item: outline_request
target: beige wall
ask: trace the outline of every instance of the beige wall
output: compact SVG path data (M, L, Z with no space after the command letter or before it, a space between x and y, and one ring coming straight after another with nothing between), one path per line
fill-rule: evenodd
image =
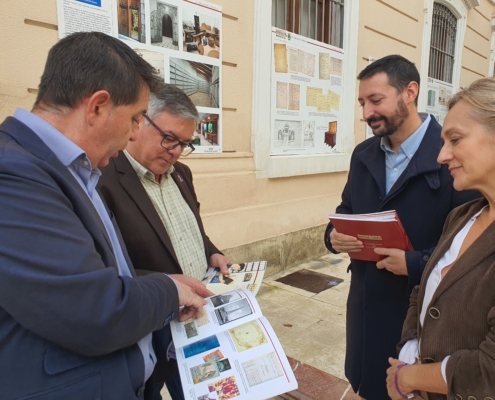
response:
M358 71L363 70L368 64L368 57L378 59L390 54L400 54L415 63L418 69L421 61L421 48L423 32L423 8L417 6L417 2L398 0L374 0L370 1L360 1L360 16L358 50ZM356 99L355 130L356 143L364 141L366 125L362 117L362 111Z
M460 84L461 87L469 85L472 81L486 76L488 71L488 66L490 58L490 43L492 32L491 16L494 9L493 5L487 0L480 0L480 5L469 12L467 22L467 26L464 43L463 50Z
M328 221L326 215L335 209L340 200L340 195L346 180L346 173L310 175L291 178L257 179L251 147L252 111L253 48L254 0L210 0L223 7L223 62L223 111L224 153L219 155L192 155L185 160L194 172L195 184L202 205L201 209L207 233L222 250L324 224ZM57 30L24 24L24 20L29 19L57 25L56 0L19 0L4 10L4 35L1 42L0 75L0 119L12 114L16 107L31 108L35 98L27 89L37 87L48 50L57 40ZM393 53L399 53L420 65L424 21L422 2L398 0L360 0L359 42L357 56L359 72L367 65L369 56L377 58ZM493 6L488 0L480 0L480 6L469 13L462 63L461 86L487 73L490 55L491 17ZM365 126L356 100L355 127L356 144L365 138Z

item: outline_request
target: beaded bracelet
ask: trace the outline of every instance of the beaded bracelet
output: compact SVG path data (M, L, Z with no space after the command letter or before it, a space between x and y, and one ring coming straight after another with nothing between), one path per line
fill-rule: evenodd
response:
M405 363L398 365L394 377L394 381L396 390L401 397L405 399L410 399L414 397L414 392L408 393L409 394L404 394L400 391L398 383L398 373L400 369L406 366L408 366L411 364Z

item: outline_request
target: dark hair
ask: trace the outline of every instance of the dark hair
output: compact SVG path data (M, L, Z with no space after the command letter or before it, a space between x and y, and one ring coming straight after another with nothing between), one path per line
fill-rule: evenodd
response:
M41 103L55 108L60 107L74 108L83 100L99 90L104 90L108 91L115 106L132 104L136 102L143 86L147 86L152 90L159 79L153 67L128 46L117 39L99 32L78 32L70 35L62 39L50 49L43 74L39 86L39 91L34 107Z
M176 117L188 120L192 120L196 123L199 118L197 110L195 106L187 94L177 87L173 85L161 82L155 86L155 90L151 93L147 113L153 121L162 112L167 112Z
M364 80L373 77L375 74L383 72L387 74L389 85L393 86L400 94L405 89L410 82L417 82L419 89L420 81L420 75L414 63L399 55L389 55L373 62L360 72L357 78L359 80ZM415 100L416 105L419 96L417 96Z

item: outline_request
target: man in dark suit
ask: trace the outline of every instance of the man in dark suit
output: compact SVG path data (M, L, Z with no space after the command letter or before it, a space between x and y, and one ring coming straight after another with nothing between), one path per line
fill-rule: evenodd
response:
M388 398L385 381L389 357L396 357L396 346L400 339L402 327L409 305L409 296L413 287L419 283L426 264L441 234L446 217L453 208L479 196L478 192L458 192L453 189L453 180L446 166L436 162L442 143L440 136L441 128L433 116L416 111L420 79L419 74L413 63L398 55L385 57L372 63L359 74L359 102L363 108L363 117L371 128L375 136L358 145L352 155L349 175L337 213L350 214L367 213L391 210L397 211L415 251L404 251L397 249L374 249L385 258L378 263L352 260L349 268L352 273L350 290L347 305L346 350L345 373L355 391L368 400L380 400ZM330 222L325 233L325 242L328 249L334 253L341 252L352 254L361 250L363 244L354 237L338 233Z
M186 285L160 273L136 277L118 229L95 188L102 167L133 137L148 105L149 92L157 80L152 67L121 41L100 33L75 33L59 41L50 51L32 112L19 109L0 125L0 367L0 390L2 399L60 399L83 400L93 399L118 400L142 399L145 383L151 374L157 359L165 356L170 330L162 329L171 319L200 316L205 301Z
M199 206L192 181L192 174L187 166L178 161L179 157L190 154L194 149L191 143L198 119L198 113L193 103L183 91L174 86L162 83L151 93L147 116L139 125L135 140L129 142L125 151L119 153L102 172L99 188L106 202L113 213L120 228L130 256L138 274L145 274L151 271L167 273L179 281L184 275L201 280L204 276L208 266L218 266L224 274L228 274L227 265L232 262L216 248L205 233L200 215ZM158 364L153 379L157 382L155 399L161 399L159 393L164 381L174 399L183 398L177 372Z

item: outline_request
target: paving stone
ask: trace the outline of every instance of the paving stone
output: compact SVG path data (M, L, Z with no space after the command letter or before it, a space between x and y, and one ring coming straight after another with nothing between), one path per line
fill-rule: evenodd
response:
M347 400L358 400L361 398L355 395L349 387L349 383L336 377L326 373L311 366L289 357L289 361L293 369L299 385L298 390L287 393L290 398L298 400L340 400L345 398Z

